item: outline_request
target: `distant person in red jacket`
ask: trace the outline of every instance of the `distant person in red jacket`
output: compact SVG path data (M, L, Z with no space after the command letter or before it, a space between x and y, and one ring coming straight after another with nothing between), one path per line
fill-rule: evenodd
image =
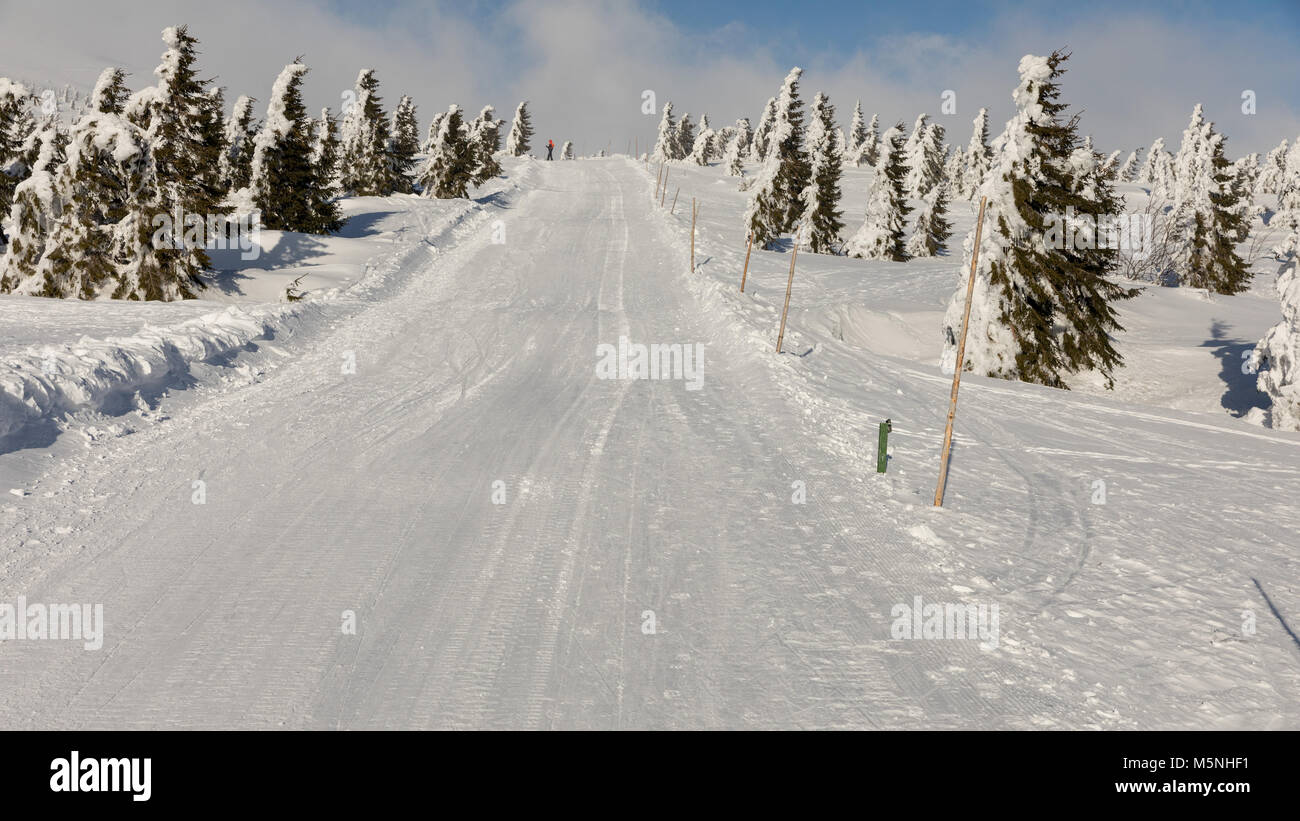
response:
M549 160L553 160L553 154L554 144L553 140L548 140L547 149L548 153L546 159Z

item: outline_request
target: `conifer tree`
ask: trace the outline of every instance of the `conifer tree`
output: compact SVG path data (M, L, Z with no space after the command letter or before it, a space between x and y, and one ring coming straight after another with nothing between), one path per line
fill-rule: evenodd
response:
M59 216L46 236L43 251L34 275L14 289L47 297L93 299L111 286L113 297L133 296L122 291L121 272L136 254L135 226L146 218L144 188L152 173L147 135L120 115L125 89L92 95L92 104L74 125L67 144L67 161L59 165L52 178L51 194L59 203ZM104 112L95 107L101 105L110 110Z
M30 91L24 86L0 76L0 217L8 215L13 202L15 187L26 177L27 169L20 159L21 149L27 137L25 127L29 120L25 117L31 97ZM0 219L0 250L7 242L2 219Z
M960 195L966 172L966 157L962 146L957 146L948 157L944 167L944 180L949 183L950 190L957 190Z
M951 233L951 224L946 218L947 209L949 204L949 183L945 180L934 187L919 212L913 234L908 241L905 249L908 257L919 258L935 257L945 250Z
M767 158L770 134L774 126L777 110L777 98L773 97L769 99L751 140L751 160L762 164Z
M1107 279L1117 262L1117 249L1097 248L1084 231L1078 241L1063 242L1057 232L1062 215L1073 215L1079 225L1115 217L1123 204L1096 166L1078 179L1081 142L1077 134L1078 116L1063 120L1066 105L1059 102L1059 81L1068 55L1058 51L1047 57L1026 55L1019 64L1020 82L1013 95L1018 110L994 145L995 162L979 193L988 198L972 303L965 361L958 365L975 373L1066 388L1065 376L1086 369L1097 369L1110 385L1121 358L1112 343L1112 334L1121 330L1113 302L1137 294ZM954 356L966 301L965 273L944 317L945 356ZM974 228L967 243L967 254L974 250Z
M713 153L713 145L716 135L712 129L702 128L696 137L689 158L695 165L708 166L710 157Z
M680 160L688 158L694 146L695 134L695 129L688 112L683 114L679 120L672 141L672 158Z
M849 130L846 136L845 156L854 158L855 164L867 138L867 129L863 114L860 99L856 101L852 116Z
M531 149L531 139L534 133L528 108L528 100L520 102L517 107L506 144L506 150L511 156L516 157L527 155Z
M325 196L331 200L338 196L338 167L341 149L336 122L329 108L322 109L320 118L314 123L312 150L310 159L317 179L324 190Z
M92 111L108 114L114 114L121 115L130 93L125 84L126 73L122 68L110 67L103 70L92 92L88 108Z
M1183 270L1177 271L1182 282L1220 294L1234 294L1247 290L1252 276L1248 267L1235 250L1235 244L1247 228L1240 210L1232 165L1224 156L1224 136L1214 132L1212 124L1205 124L1208 138L1205 152L1208 159L1205 184L1194 186L1190 200L1181 202L1189 216L1187 236L1188 246Z
M742 163L751 153L754 131L748 118L738 118L734 124L732 134L727 143L728 148L732 140L738 136L738 159Z
M442 121L433 149L426 160L419 178L423 196L443 199L468 197L468 188L473 180L477 157L471 149L459 106L454 104L448 108L447 115Z
M1275 250L1281 263L1275 287L1281 303L1282 319L1267 332L1255 349L1254 364L1258 367L1257 388L1271 399L1268 418L1274 429L1300 430L1300 152L1292 150L1283 159L1288 165L1284 167L1277 186L1284 189L1279 212L1272 220L1280 223L1287 233L1281 245ZM1291 169L1292 159L1296 166Z
M309 116L302 99L301 82L308 69L303 63L295 62L285 67L273 86L264 123L256 138L251 174L251 186L254 200L266 228L307 233L333 233L344 224L337 203L329 198L329 185L322 168L312 162L315 124Z
M342 162L340 184L345 193L360 196L385 196L395 189L396 183L390 151L390 126L379 93L379 82L373 68L362 68L359 73L354 91L354 99L345 107L341 131Z
M659 124L656 141L650 159L655 162L662 162L673 159L674 143L676 136L677 126L673 114L673 103L669 101L663 105L661 120Z
M128 100L125 111L128 119L147 132L154 182L148 207L155 219L170 220L171 231L158 234L150 224L139 225L141 253L136 259L134 268L119 287L126 293L148 300L169 300L194 297L204 285L200 275L211 263L204 247L204 226L208 217L220 211L220 193L213 181L218 177L220 147L211 140L213 129L211 99L205 99L208 81L199 79L196 68L198 43L185 26L164 29L162 37L168 48L155 72L160 82L135 94Z
M908 206L904 183L908 168L904 160L906 148L904 139L903 122L899 123L881 135L877 169L863 224L845 246L845 252L854 257L905 262L909 258L905 245L905 231L908 215L912 209Z
M393 116L389 151L394 193L411 193L416 156L420 150L416 106L409 95L403 95L394 111Z
M1120 168L1118 174L1118 179L1123 182L1133 182L1136 180L1142 164L1141 159L1143 149L1139 147L1130 153L1123 164Z
M55 124L51 122L37 133L35 158L30 159L28 176L15 187L9 218L9 241L0 264L0 294L21 289L29 293L33 292L31 284L41 282L38 267L46 249L47 239L59 214L61 204L55 194L54 178L64 159L62 145Z
M862 143L859 148L859 153L854 163L860 167L864 163L873 168L877 167L881 151L881 145L879 133L879 122L877 114L873 114Z
M963 179L959 183L959 194L969 200L980 187L989 170L992 160L992 152L989 146L988 123L988 108L981 108L973 122L973 131L965 153L965 167Z
M225 127L225 150L220 157L219 174L222 188L227 192L244 188L250 186L254 142L257 132L257 125L254 120L253 98L241 95L236 101Z
M918 119L912 135L905 148L905 153L908 169L903 188L910 199L922 199L943 178L943 146L944 128L936 123L928 123L928 115L922 114Z
M805 129L803 115L803 104L800 98L798 85L803 69L794 66L786 77L777 101L776 113L769 137L769 155L777 160L776 180L777 204L784 212L779 223L779 233L787 233L794 228L803 211L801 197L810 180L809 158L804 146Z
M1283 139L1281 143L1266 155L1259 178L1259 191L1263 193L1276 194L1281 192L1281 184L1285 176L1285 170L1288 156L1290 151L1287 139Z
M739 120L737 126L732 132L733 136L728 144L723 161L730 176L741 177L745 175L742 158L746 152L746 147L744 143L744 132L740 126Z
M494 106L486 105L471 123L468 130L469 148L472 154L471 185L479 186L502 173L502 169L495 156L500 142L499 132L501 121L494 118Z
M562 146L561 155L561 160L575 160L574 149L572 141L565 141Z
M801 193L801 214L799 221L801 247L819 254L834 253L844 226L838 207L841 195L842 155L834 137L834 108L825 95L819 92L815 97L811 109L807 136L810 158L809 182Z

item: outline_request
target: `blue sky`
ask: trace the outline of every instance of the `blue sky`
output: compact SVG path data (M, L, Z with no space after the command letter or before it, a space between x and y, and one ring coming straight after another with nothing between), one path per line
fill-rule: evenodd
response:
M977 108L988 106L995 134L1011 115L1010 97L1020 56L1066 46L1073 50L1062 98L1083 113L1082 127L1102 150L1130 150L1159 136L1176 145L1194 103L1201 102L1229 139L1229 155L1264 150L1300 133L1300 1L1251 3L1245 9L1207 2L1152 4L1106 0L1084 3L867 2L769 3L753 0L284 0L269 4L248 0L137 0L125 5L87 0L0 0L0 30L6 32L0 75L35 82L67 82L88 87L105 64L127 67L135 87L149 82L161 48L157 34L163 26L187 22L204 46L204 67L234 96L248 94L263 100L280 67L302 53L311 69L305 86L309 105L335 107L362 65L376 69L390 107L403 92L414 96L423 122L452 102L474 110L489 102L507 117L520 99L530 98L541 138L574 139L581 151L653 138L657 117L640 113L641 94L651 89L659 104L672 99L677 111L708 112L716 125L758 115L792 64L803 66L805 95L824 90L846 120L856 98L885 122L911 122L924 110L948 128L951 142L965 143ZM1248 88L1258 96L1257 113L1243 114L1239 95ZM941 94L950 89L958 96L956 113L939 112Z

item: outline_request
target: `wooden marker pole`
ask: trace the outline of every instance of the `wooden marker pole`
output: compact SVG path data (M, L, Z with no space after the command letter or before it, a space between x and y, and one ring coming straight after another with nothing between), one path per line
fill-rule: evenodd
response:
M695 232L697 208L695 198L692 198L692 218L691 241L691 271L695 272Z
M663 168L661 162L661 166L658 171L657 176L656 186L654 194L655 198L658 198L658 196L663 174Z
M663 192L662 190L660 206L662 207L666 198L666 185L670 169L665 167Z
M675 204L678 198L680 190L679 186L675 191L674 200L671 207L670 214L675 213Z
M961 333L956 361L954 368L954 376L941 459L941 469L934 499L934 506L942 506L948 472L954 420L962 371L964 366L964 355L973 295L986 201L987 197L982 197L978 216L975 243L973 252Z
M740 286L740 290L743 294L747 276L747 271L750 258L750 254L752 250L753 238L752 231L749 235L748 239L746 255L742 275L742 281Z
M780 353L782 348L784 331L791 294L792 285L795 268L795 262L797 254L797 243L792 251L791 261L787 286L787 290L778 337L776 349L776 353Z

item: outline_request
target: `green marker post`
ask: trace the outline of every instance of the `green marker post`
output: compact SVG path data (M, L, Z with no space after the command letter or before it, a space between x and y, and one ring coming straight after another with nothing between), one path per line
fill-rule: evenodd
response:
M888 454L888 435L892 430L891 419L887 419L879 424L879 428L877 462L877 473L885 473L887 468Z

